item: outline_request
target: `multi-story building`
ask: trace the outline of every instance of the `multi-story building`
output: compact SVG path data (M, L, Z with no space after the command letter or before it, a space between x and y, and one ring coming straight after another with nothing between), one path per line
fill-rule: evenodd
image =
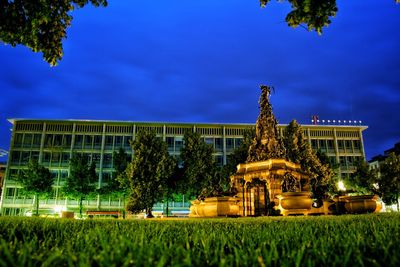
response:
M3 183L5 176L6 164L6 162L0 162L0 196L2 193Z
M112 179L113 167L113 152L122 147L132 156L130 141L134 139L137 132L143 129L153 129L167 144L169 153L178 157L183 144L184 133L188 131L195 131L201 134L205 142L213 146L215 161L221 165L226 164L229 155L241 143L245 129L252 128L255 124L214 124L192 123L134 122L71 120L44 120L10 119L13 126L7 167L0 205L1 213L14 215L23 214L32 208L33 198L19 194L20 186L16 183L15 178L21 170L25 168L30 159L37 159L41 165L48 167L55 178L53 194L49 199L41 201L40 207L44 209L76 209L78 203L74 200L68 199L63 195L61 188L69 172L69 160L73 153L82 153L87 156L89 160L96 163L99 178L98 183L100 187ZM368 127L359 125L303 125L303 131L313 149L325 152L332 162L340 165L340 176L348 175L354 170L353 163L359 158L365 158L362 132ZM122 204L121 199L99 198L85 201L86 208L110 210L120 208ZM187 208L189 203L184 201L179 203L172 203L174 209ZM282 135L286 125L279 125L280 132Z

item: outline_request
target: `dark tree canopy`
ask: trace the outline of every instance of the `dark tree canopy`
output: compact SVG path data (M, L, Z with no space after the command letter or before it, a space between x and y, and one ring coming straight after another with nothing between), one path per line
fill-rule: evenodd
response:
M27 194L35 195L36 207L36 215L38 215L39 205L39 197L46 196L51 193L54 180L54 178L48 169L38 164L37 160L31 160L28 164L27 169L23 170L17 178L18 182L23 186L23 192Z
M283 140L286 150L287 160L300 164L302 168L310 177L310 184L314 197L318 199L322 199L327 190L327 189L334 174L329 164L329 163L322 161L312 149L309 143L304 136L302 127L294 120L285 128Z
M362 160L359 160L355 163L356 171L350 175L350 178L346 180L346 185L348 185L354 190L361 193L377 193L373 184L376 183L377 175L376 171L371 169L370 168L368 164L365 160L361 159Z
M305 24L308 31L315 30L318 34L322 34L322 28L328 26L331 22L331 18L335 16L338 9L336 4L336 0L287 0L291 5L292 10L286 17L286 21L290 27L296 27ZM266 6L270 0L259 0L262 7Z
M134 155L133 159L127 170L129 171L128 176L130 184L130 194L127 209L134 213L138 213L145 209L147 216L152 216L151 213L152 208L156 202L162 200L167 186L167 181L173 173L175 166L175 161L169 154L167 148L166 143L156 136L155 131L139 131L135 140L132 144Z
M107 0L13 0L0 0L0 40L5 43L14 46L21 44L28 47L35 52L42 52L44 60L54 67L63 55L62 40L66 38L66 29L70 26L72 19L71 13L74 9L83 7L90 2L93 6L107 6Z
M67 178L63 190L67 196L70 196L79 200L79 213L81 218L82 216L83 199L96 191L98 179L95 169L96 167L94 163L89 164L87 157L83 155L79 154L74 154L70 161L70 174Z
M377 179L377 189L378 193L384 202L389 205L393 204L397 204L397 210L399 210L400 184L400 155L395 155L394 153L390 153L388 157L385 160L380 166L380 171L381 175Z
M182 174L186 192L189 196L200 197L204 197L212 194L213 189L209 187L220 186L215 181L216 169L216 165L213 158L213 147L205 143L202 139L199 133L191 132L187 132L184 136L184 146L181 150L181 154L180 156L183 162L183 167Z

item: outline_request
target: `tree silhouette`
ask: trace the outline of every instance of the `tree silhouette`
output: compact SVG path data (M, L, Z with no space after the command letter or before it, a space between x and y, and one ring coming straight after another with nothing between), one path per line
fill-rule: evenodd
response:
M63 53L62 40L66 38L66 29L71 25L72 17L71 13L74 9L81 8L90 2L93 6L107 6L107 0L16 0L12 1L0 0L0 40L5 43L14 46L21 44L29 48L34 52L42 52L44 60L48 62L50 65L55 66L62 57Z

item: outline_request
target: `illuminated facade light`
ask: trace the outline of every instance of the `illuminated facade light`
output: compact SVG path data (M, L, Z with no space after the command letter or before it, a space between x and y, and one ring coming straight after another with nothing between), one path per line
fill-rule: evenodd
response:
M341 191L346 191L346 189L344 185L344 182L340 180L338 183L338 189Z

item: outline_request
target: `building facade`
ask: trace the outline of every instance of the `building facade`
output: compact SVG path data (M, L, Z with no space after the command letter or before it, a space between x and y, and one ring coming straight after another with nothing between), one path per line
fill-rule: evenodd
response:
M144 129L153 129L167 144L168 150L171 155L178 157L183 144L183 137L186 131L194 131L200 133L205 142L214 146L214 160L220 165L224 165L229 160L228 155L241 144L244 131L255 126L254 124L212 124L190 123L135 122L69 120L41 120L11 119L12 126L12 133L7 166L0 203L1 214L10 215L21 215L32 209L33 199L29 196L20 195L20 186L16 183L15 178L26 166L30 159L37 159L40 164L50 169L55 178L52 195L49 199L40 201L40 208L46 210L76 210L77 202L64 196L61 189L69 172L69 160L73 153L83 153L90 161L95 162L99 178L98 183L99 187L105 184L112 179L113 167L113 152L122 147L131 157L133 152L130 146L130 140L134 140L137 132ZM362 132L368 127L359 125L302 125L306 137L314 150L320 150L327 154L332 163L340 165L339 176L346 176L354 171L354 164L358 158L365 158ZM97 209L111 210L121 208L122 203L121 199L106 198L98 196L97 198L86 200L84 205L88 209ZM189 203L183 199L180 203L172 203L172 209L188 209ZM280 135L284 132L286 125L279 125Z

